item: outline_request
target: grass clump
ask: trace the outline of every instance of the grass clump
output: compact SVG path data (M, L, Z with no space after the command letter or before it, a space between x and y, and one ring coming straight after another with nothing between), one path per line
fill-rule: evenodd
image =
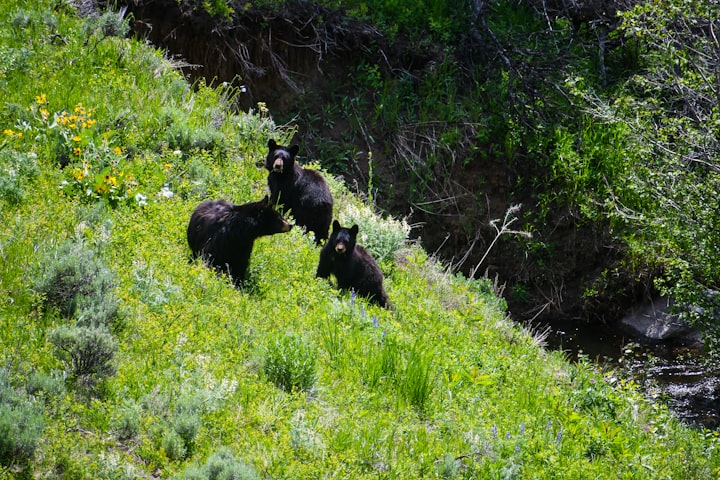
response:
M263 370L268 380L284 391L289 392L296 390L307 392L314 386L317 378L317 349L306 337L290 332L286 332L276 337L265 347L263 361Z

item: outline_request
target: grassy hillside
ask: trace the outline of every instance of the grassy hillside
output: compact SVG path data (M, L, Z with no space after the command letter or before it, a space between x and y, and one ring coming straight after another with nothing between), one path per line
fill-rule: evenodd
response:
M340 222L360 224L362 242L381 262L394 311L383 310L335 289L333 283L313 278L320 249L300 230L261 239L255 245L247 283L242 290L190 258L184 232L192 209L205 198L225 198L241 204L264 196L266 172L256 165L265 158L267 138L287 141L292 127L278 127L262 104L249 113L234 110L239 90L188 85L167 58L142 43L124 39L125 23L118 14L80 16L69 2L9 0L0 11L0 89L2 93L0 157L0 478L422 478L716 478L720 472L716 433L690 429L678 423L666 410L639 397L630 382L587 364L571 365L559 354L541 350L532 336L509 320L490 282L451 275L418 247L404 242L409 229L403 221L374 216L371 203L352 196L339 181L330 179Z

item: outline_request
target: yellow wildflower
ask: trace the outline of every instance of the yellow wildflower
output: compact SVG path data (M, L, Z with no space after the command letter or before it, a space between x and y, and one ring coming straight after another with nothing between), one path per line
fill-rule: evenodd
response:
M43 105L47 103L46 94L42 93L41 95L35 97L35 100L38 105Z
M14 133L13 131L9 129L6 129L3 131L4 135L12 137L13 135L14 137Z
M79 155L81 154L82 150L81 148L77 147L73 149L73 154L80 156Z
M39 113L40 113L43 119L43 120L47 120L49 117L49 112L47 109L43 108L41 108L40 110L39 108Z
M76 142L79 142L83 139L79 136L77 135L73 137L72 140Z
M75 129L77 125L75 123L71 123L67 126L71 129Z
M117 155L121 155L122 153L121 149L117 146L113 148L113 152Z
M117 180L115 176L112 176L106 175L105 180L108 184L110 184L114 186L117 186Z
M16 134L17 138L22 138L23 134L22 132L19 132Z
M85 173L82 169L78 168L80 167L75 167L74 171L73 172L73 176L74 176L76 180L82 180L83 177L84 179Z

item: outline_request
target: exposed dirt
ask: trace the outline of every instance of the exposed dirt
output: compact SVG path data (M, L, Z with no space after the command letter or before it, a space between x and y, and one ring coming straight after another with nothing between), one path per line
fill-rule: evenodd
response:
M502 218L512 204L524 204L512 228L521 230L525 214L531 216L537 200L529 193L516 189L519 173L493 152L477 152L472 145L458 145L455 152L434 152L447 160L434 167L432 183L416 177L412 167L413 155L421 159L436 146L427 143L428 132L409 127L389 137L382 131L372 131L358 145L352 170L344 172L348 184L366 189L368 176L367 150L373 152L374 185L379 189L375 198L380 207L396 215L410 215L410 221L422 226L414 231L427 250L466 273L476 270L507 285L504 294L514 318L523 319L553 315L569 315L604 319L613 318L639 295L643 295L643 281L634 282L621 275L601 275L610 270L620 257L603 225L581 225L571 210L559 211L543 232L537 232L550 247L547 251L527 251L519 236L503 235L483 264L476 267L497 234L489 221ZM231 22L221 23L174 0L128 0L127 5L132 16L134 32L175 56L190 80L205 79L208 83L237 82L248 88L238 108L254 108L258 101L265 102L273 116L291 119L299 98L314 100L318 115L323 115L323 105L335 101L328 96L330 82L340 82L364 60L389 71L402 70L418 78L439 60L437 51L403 45L402 38L391 44L371 26L354 21L308 2L299 2L280 12L254 8L240 11ZM340 140L352 119L338 117L319 133L323 138ZM318 131L298 123L298 141L310 151ZM426 190L422 202L409 193L420 184ZM598 293L589 300L582 294L592 286ZM458 128L478 128L470 122ZM613 303L607 302L607 291L613 294Z

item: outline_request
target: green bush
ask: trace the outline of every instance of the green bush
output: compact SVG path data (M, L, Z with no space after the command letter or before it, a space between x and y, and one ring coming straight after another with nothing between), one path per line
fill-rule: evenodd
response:
M168 429L163 434L161 441L161 445L167 457L172 460L180 460L186 457L188 451L183 439L174 429Z
M51 333L50 340L56 347L56 352L58 356L66 365L72 376L79 378L93 379L98 380L114 374L117 368L115 357L118 350L117 342L105 327L60 326Z
M396 220L391 217L380 218L370 207L348 204L337 214L339 222L344 226L350 226L357 224L359 228L357 243L365 248L380 263L392 261L396 252L406 246L407 239L411 229L405 219Z
M69 318L77 315L79 325L94 327L103 326L111 327L117 317L119 303L114 291L116 284L112 273L95 254L81 242L65 242L55 251L47 255L44 261L43 271L35 281L36 289L43 294L48 305L59 309L62 314Z
M209 457L204 465L200 466L190 466L181 474L175 477L178 480L258 480L261 478L253 468L242 462L237 460L232 452L227 448L221 448L220 450Z
M13 151L5 152L0 149L0 199L3 199L11 205L16 205L22 202L26 194L26 190L32 181L39 174L39 168L37 162L37 155L31 152L27 153L22 153Z
M6 373L0 371L0 465L7 467L24 464L31 458L34 453L45 426L45 421L39 408L28 398L14 389L10 384Z
M265 348L263 368L268 380L280 388L288 392L298 389L304 391L308 391L314 386L317 375L316 369L317 353L315 346L302 336L291 333L285 333L280 335Z

